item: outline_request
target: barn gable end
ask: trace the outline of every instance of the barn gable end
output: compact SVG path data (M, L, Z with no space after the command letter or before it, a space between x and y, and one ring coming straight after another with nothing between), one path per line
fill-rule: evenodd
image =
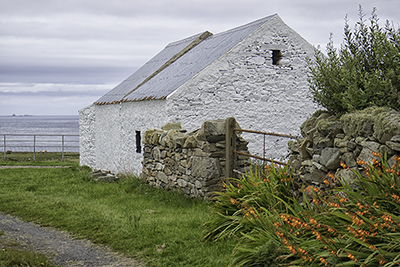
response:
M306 56L312 58L314 51L312 46L288 26L276 14L227 31L212 35L206 32L170 44L141 68L92 105L80 111L81 120L81 163L97 169L109 170L116 173L123 172L140 173L142 156L137 140L140 135L149 128L160 128L166 123L180 121L186 130L198 129L205 120L235 117L243 128L297 134L300 124L315 111L316 107L308 97ZM284 154L287 149L285 141L273 140L268 156L276 158ZM245 139L250 141L249 148L252 153L259 154L260 140L250 136Z

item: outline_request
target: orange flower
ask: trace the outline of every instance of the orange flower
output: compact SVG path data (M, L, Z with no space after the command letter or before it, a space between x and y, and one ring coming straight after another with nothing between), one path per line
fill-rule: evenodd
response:
M375 156L380 158L382 156L380 154L374 151L372 151L372 154Z
M355 262L357 262L357 259L355 259L355 256L350 253L348 253L348 258L349 258Z
M400 197L397 195L393 193L392 196L397 202L400 202Z
M359 160L357 160L357 164L362 165L367 165L365 161Z
M231 198L230 197L230 201L233 205L237 204L237 201L235 199Z
M311 217L310 216L309 220L313 225L317 225L317 221Z
M321 256L319 260L322 262L320 263L325 264L323 265L327 266L327 264L326 260L322 257Z

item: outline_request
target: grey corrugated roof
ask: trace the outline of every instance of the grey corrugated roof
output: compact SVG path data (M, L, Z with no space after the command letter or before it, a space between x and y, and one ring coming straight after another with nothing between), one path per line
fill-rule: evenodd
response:
M262 19L215 35L211 35L184 54L178 59L153 77L141 85L144 80L155 72L171 58L200 36L200 34L169 44L165 48L142 67L108 93L95 102L97 104L102 104L151 99L163 99L178 88L180 86L233 47L247 36L276 15L272 15Z

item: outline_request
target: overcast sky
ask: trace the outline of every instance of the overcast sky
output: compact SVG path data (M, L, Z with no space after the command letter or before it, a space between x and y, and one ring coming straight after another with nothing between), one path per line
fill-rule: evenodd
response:
M344 18L347 14L352 27L358 19L358 6L361 4L365 13L369 16L374 6L382 23L388 18L398 28L400 21L400 0L394 0L250 0L66 0L0 0L0 115L78 115L78 110L91 104L126 78L171 42L182 39L207 30L215 34L276 13L292 28L312 44L324 50L331 32L334 36L334 43L339 46L342 41Z

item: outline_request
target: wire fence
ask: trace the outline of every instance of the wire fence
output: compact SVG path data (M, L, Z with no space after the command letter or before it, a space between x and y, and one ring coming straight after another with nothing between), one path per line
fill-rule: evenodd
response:
M60 155L63 162L65 157L68 153L79 153L79 135L75 134L0 134L0 149L3 154L4 161L11 157L11 155L18 153L19 155L31 154L34 162L38 156L56 152Z

